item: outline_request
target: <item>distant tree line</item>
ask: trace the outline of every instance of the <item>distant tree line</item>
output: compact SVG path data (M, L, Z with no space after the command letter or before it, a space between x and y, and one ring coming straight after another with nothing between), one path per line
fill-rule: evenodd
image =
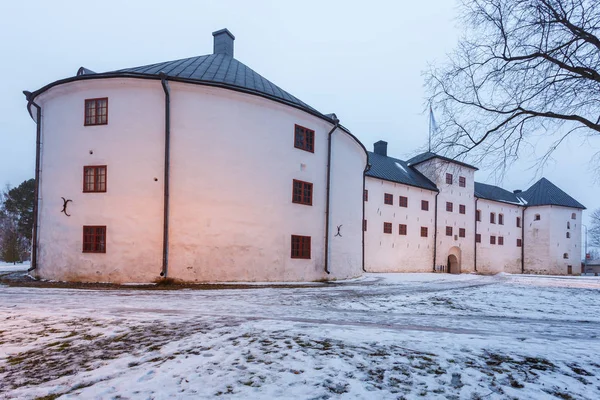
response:
M29 260L32 237L33 223L34 192L35 184L34 179L30 179L23 182L17 187L11 188L8 185L0 194L0 260L14 263Z

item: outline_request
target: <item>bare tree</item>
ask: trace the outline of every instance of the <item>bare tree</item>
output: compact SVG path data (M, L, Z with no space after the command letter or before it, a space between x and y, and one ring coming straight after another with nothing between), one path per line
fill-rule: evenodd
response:
M591 223L588 232L589 238L588 238L590 246L600 249L600 209L596 209L590 216Z
M438 110L438 130L434 137L434 150L460 159L469 153L475 162L483 162L485 157L501 170L517 159L524 146L533 145L541 137L552 138L546 144L541 162L546 162L553 152L566 138L575 133L600 139L600 6L597 0L461 0L461 21L467 32L445 65L431 68L426 74L426 84L429 91L431 104Z

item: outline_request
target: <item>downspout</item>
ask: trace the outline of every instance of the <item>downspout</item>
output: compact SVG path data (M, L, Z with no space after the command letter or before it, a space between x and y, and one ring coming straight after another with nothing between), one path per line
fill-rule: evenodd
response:
M165 143L164 166L164 184L163 235L163 246L162 269L160 275L163 279L167 277L168 270L169 222L169 188L170 166L170 89L167 81L167 77L164 72L160 72L159 74L165 95Z
M330 220L329 216L330 206L330 194L331 172L331 163L332 141L332 135L334 131L338 128L339 124L339 120L337 118L333 118L334 124L333 128L329 131L328 136L327 174L326 191L326 204L325 217L326 221L325 226L325 257L324 266L326 274L330 274L331 272L329 268L329 234ZM364 212L363 215L364 218Z
M436 272L436 268L437 238L437 231L438 209L438 197L440 193L439 191L438 191L435 197L435 201L434 222L434 237L433 258L433 270L434 274Z
M524 274L525 266L525 262L524 258L525 252L525 234L524 236L525 230L525 212L527 207L525 205L523 208L521 222L522 235L521 240L521 273Z
M28 272L34 271L37 267L37 252L38 236L39 192L40 169L41 149L41 106L35 103L31 92L27 91L23 91L24 94L28 102L27 108L31 116L31 111L30 107L33 105L36 109L36 149L35 172L34 200L33 213L32 249L31 260L31 264Z
M367 272L365 265L365 231L364 227L365 221L365 204L364 195L366 188L366 173L370 170L371 166L368 162L368 155L367 158L367 163L364 170L363 174L363 178L362 211L362 216L363 216L361 229L362 227L362 268L363 272Z
M478 234L477 228L478 226L477 221L477 205L479 198L476 198L475 203L475 227L474 232L475 230L474 249L474 271L477 272L477 232Z

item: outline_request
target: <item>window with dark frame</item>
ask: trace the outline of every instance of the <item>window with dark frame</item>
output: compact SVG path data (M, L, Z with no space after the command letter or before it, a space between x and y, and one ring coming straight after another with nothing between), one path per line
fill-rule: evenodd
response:
M388 193L385 193L384 196L384 204L391 205L393 205L393 195Z
M421 237L428 237L428 228L426 227L421 227Z
M495 245L496 243L496 237L494 236L490 236L490 244Z
M422 200L421 203L421 209L425 211L428 211L429 209L429 202L425 200Z
M446 236L452 236L453 232L453 228L450 226L446 226Z
M453 181L453 175L449 173L446 173L446 184L452 185Z
M103 125L107 124L108 116L108 98L96 98L92 99L85 99L85 109L84 126L99 125Z
M571 219L575 220L576 218L576 213L572 213L571 218Z
M516 246L518 247L522 247L522 239L517 239L516 242Z
M481 222L481 210L476 210L476 221Z
M399 224L399 235L407 235L407 225L405 224Z
M384 222L383 227L383 232L386 234L391 234L392 232L392 223L388 222Z
M466 237L466 229L464 228L459 228L459 237L464 238Z
M571 222L567 221L567 229L570 229L570 223Z
M490 213L490 223L495 224L496 222L496 214L494 213Z
M566 232L566 238L570 238L570 232Z
M106 226L83 226L83 246L82 253L106 253Z
M366 233L367 229L367 220L365 220L367 219L363 220L363 231L365 231Z
M303 150L314 153L314 138L315 134L314 130L309 129L295 124L294 139L294 147Z
M498 239L498 245L504 245L504 238L501 236L499 236Z
M504 225L504 216L503 214L499 214L498 217L498 224L500 225Z
M83 175L83 192L87 193L92 192L106 192L107 182L107 165L101 166L84 166Z
M564 253L563 256L564 259L568 259L569 258L569 254L568 253Z
M516 227L521 227L521 219L520 217L516 217Z
M291 258L296 259L311 259L311 236L307 236L291 235Z
M366 203L368 200L368 190L365 189L363 195L363 199Z
M466 214L466 206L464 205L459 205L459 213L462 214Z
M451 212L453 211L453 203L451 202L446 202L446 211Z
M312 206L313 184L308 182L293 179L293 193L292 202L294 203Z
M408 207L408 198L404 196L400 196L399 199L399 206L402 207Z
M461 176L459 176L459 186L462 187L466 187L466 178Z
M481 243L481 234L476 234L475 237L475 242L477 243Z
M535 214L534 219L536 221L542 220L541 219L541 218L540 214Z

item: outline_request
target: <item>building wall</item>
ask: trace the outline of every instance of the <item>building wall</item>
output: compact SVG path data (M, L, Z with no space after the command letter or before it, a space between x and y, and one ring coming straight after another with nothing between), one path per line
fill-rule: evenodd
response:
M368 200L365 204L365 218L367 222L367 230L365 234L365 267L368 272L431 272L433 263L433 245L435 192L429 190L387 181L367 176L365 186L368 191ZM383 222L392 222L392 234L383 234ZM389 193L393 195L393 205L384 204L384 193ZM399 196L404 196L408 198L408 208L399 207ZM399 235L399 224L407 224L407 236ZM421 211L421 200L429 201L429 211ZM421 237L421 227L428 227L428 237Z
M366 164L366 155L359 144L341 131L335 134L333 144L331 222L343 226L343 239L332 239L331 274L325 273L324 264L327 134L332 125L307 113L259 97L216 88L171 82L171 164L169 248L169 277L193 282L242 281L305 281L354 277L361 273L362 241L361 222L362 174ZM43 108L43 136L40 224L40 260L38 273L42 278L66 280L126 282L151 281L159 277L162 258L164 129L164 94L159 80L109 79L81 81L55 87L38 98ZM81 193L83 165L107 164L108 168L107 193ZM108 96L108 126L83 127L83 99ZM107 225L107 254L82 254L82 225ZM292 179L313 182L313 206L292 203ZM315 130L315 153L294 148L294 124ZM292 234L312 237L311 260L291 259ZM74 200L69 205L72 218L60 213L62 202L60 195ZM342 164L353 173L343 175Z
M517 247L517 239L522 239L522 228L517 226L516 217L522 218L522 206L480 199L477 202L477 209L481 211L481 221L477 223L477 231L481 236L481 243L477 243L477 271L483 273L495 274L500 272L517 273L521 273L521 247ZM495 213L495 223L490 223L490 214ZM495 236L495 244L490 243L490 236ZM504 240L504 244L500 246L499 239L501 236ZM504 217L503 224L499 221L501 213Z

